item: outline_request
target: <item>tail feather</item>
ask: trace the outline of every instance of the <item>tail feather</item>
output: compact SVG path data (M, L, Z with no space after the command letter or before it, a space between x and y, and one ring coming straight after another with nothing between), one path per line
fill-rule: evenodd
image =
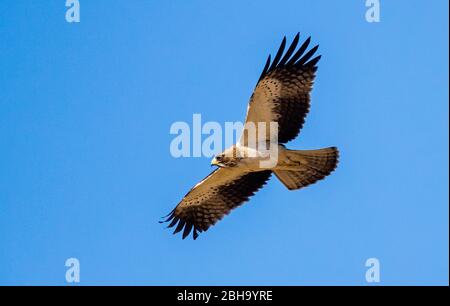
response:
M323 179L336 169L338 162L339 152L336 147L315 150L301 151L288 150L287 153L288 164L279 170L273 171L280 180L288 189L293 190L299 189L305 187Z

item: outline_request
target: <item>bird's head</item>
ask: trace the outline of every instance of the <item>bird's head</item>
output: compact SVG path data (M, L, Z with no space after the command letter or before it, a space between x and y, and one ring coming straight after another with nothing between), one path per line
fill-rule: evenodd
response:
M226 167L226 164L224 162L225 158L223 153L217 155L212 159L211 164L211 166Z
M236 156L236 148L232 147L219 154L216 155L211 162L211 166L216 166L224 168L233 167L237 166L238 161L241 159Z

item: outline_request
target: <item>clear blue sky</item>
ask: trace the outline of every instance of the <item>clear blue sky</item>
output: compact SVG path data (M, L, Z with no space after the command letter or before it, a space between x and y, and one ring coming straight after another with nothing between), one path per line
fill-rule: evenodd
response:
M207 1L81 0L81 24L70 24L65 21L65 0L40 1L0 0L0 284L65 285L65 259L75 257L81 261L81 284L220 285L294 285L317 284L365 285L365 260L375 256L381 263L381 284L448 284L449 237L448 64L448 1L381 1L381 22L373 25L365 21L365 1ZM326 180L301 191L289 192L275 178L247 204L237 210L195 241L173 236L158 223L159 218L169 212L192 186L211 171L208 158L173 159L170 154L170 125L176 121L192 121L192 113L201 113L205 121L243 121L248 100L269 52L275 53L284 34L291 38L299 31L320 45L321 60L309 117L300 137L288 145L292 148L305 149L338 145L342 155L338 170Z

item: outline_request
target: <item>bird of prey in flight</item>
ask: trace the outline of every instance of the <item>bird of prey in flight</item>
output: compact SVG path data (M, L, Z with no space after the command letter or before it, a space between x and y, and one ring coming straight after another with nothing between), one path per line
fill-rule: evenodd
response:
M231 211L245 202L268 181L272 173L290 190L298 190L326 177L336 168L338 161L338 150L334 147L315 150L287 150L284 144L296 138L302 127L310 107L310 96L320 56L315 56L318 45L307 51L311 41L309 36L298 49L299 35L298 33L285 53L286 37L283 38L281 45L273 60L269 56L249 102L245 124L254 123L256 134L268 135L269 133L262 133L259 123L265 123L267 132L271 122L277 124L277 163L271 168L261 167L261 161L267 158L267 149L263 152L249 143L249 131L244 130L238 143L215 156L211 163L216 169L204 179L193 187L163 222L170 222L168 227L175 227L174 234L182 231L183 240L192 232L195 240L199 233L207 230Z

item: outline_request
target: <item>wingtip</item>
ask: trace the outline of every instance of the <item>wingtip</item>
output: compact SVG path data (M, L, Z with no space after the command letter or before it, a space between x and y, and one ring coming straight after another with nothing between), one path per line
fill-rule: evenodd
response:
M169 212L166 216L161 217L161 219L169 218L170 217L175 213L175 209L173 209L173 210Z
M180 220L176 228L173 233L173 235L174 235L178 233L183 229L185 225L185 221L181 220Z
M167 228L171 228L176 225L179 220L178 218L174 218L170 224L165 228L169 229ZM169 221L168 219L167 223Z

